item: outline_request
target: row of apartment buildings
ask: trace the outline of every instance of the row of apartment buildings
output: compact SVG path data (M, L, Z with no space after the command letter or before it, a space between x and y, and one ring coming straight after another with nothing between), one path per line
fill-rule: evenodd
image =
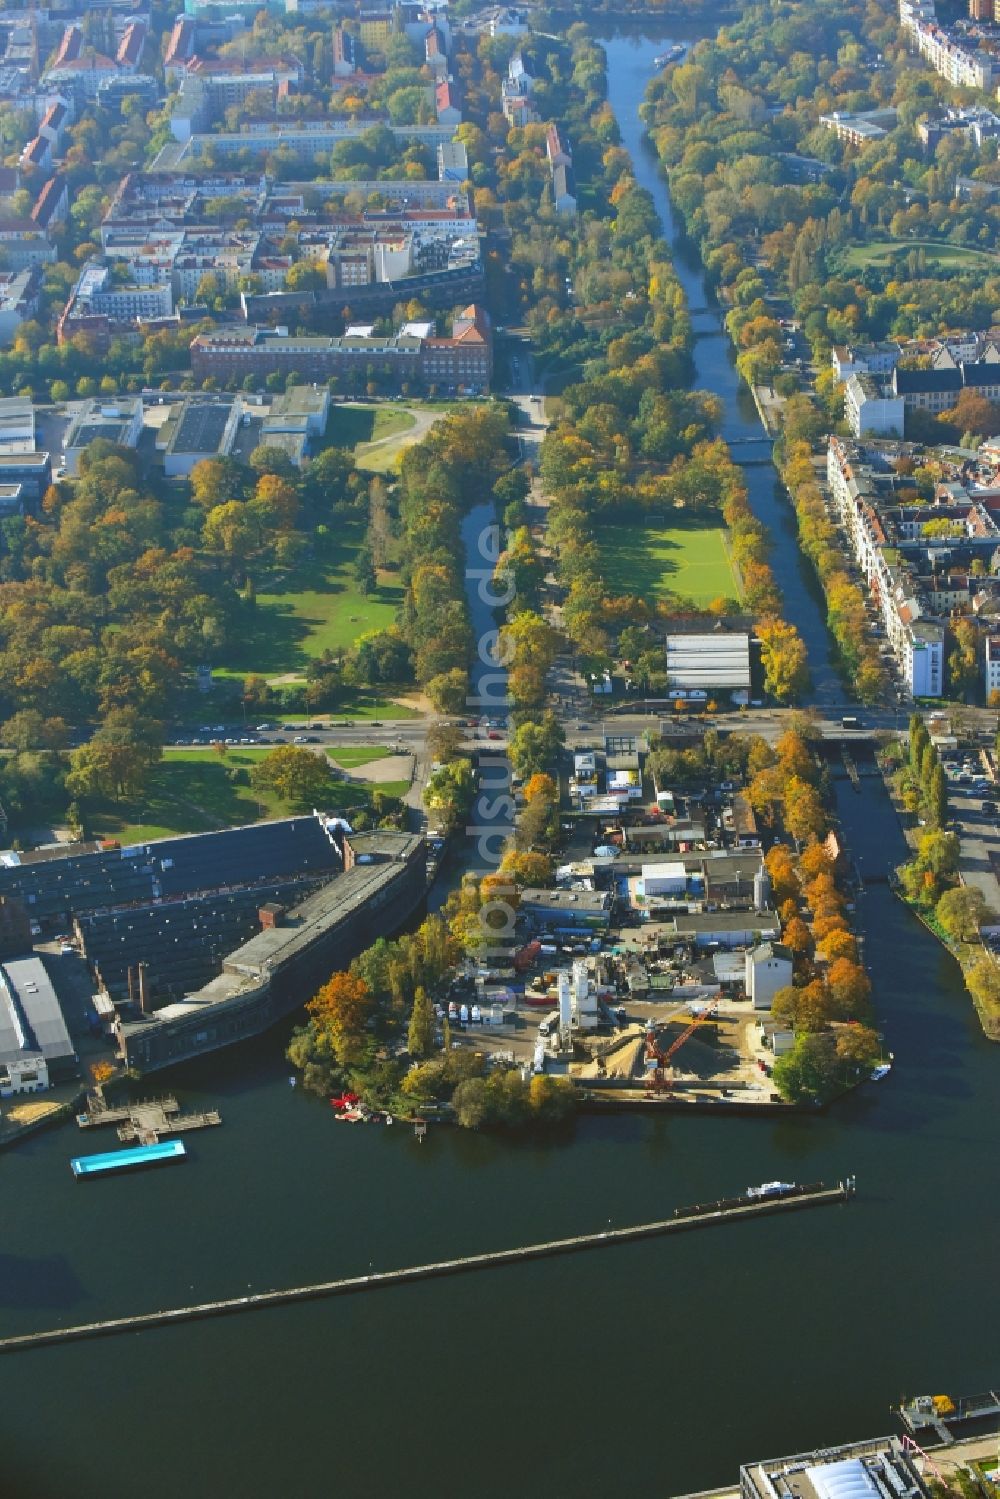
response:
M899 0L899 17L904 34L911 45L942 76L954 86L992 92L1000 78L1000 57L981 45L982 39L975 27L960 31L938 23L934 0Z
M350 179L320 183L279 184L261 173L217 173L201 178L134 173L122 180L101 226L102 258L86 264L59 320L57 336L61 343L84 330L105 347L113 336L143 320L177 317L197 302L206 276L225 294L240 293L263 305L258 321L285 316L290 309L266 299L282 294L295 265L305 262L316 274L308 283L307 299L320 290L340 295L341 304L357 298L358 288L385 294L365 299L371 310L388 310L408 289L436 277L441 283L431 305L453 305L480 292L482 277L479 229L467 191L453 180L360 183ZM464 150L448 154L461 168Z
M976 461L959 457L947 465L947 477L937 483L932 500L919 497L909 471L925 457L916 445L882 441L851 441L833 437L828 444L827 477L831 505L880 617L886 640L885 650L895 657L904 684L915 697L939 697L943 691L948 621L958 616L975 620L987 634L994 628L1000 606L1000 454L988 447Z

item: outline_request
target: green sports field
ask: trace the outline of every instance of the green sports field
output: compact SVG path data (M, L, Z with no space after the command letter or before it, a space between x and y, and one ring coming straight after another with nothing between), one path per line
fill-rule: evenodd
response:
M739 589L725 549L723 529L700 520L677 520L668 526L625 522L598 532L597 540L602 550L604 579L610 591L617 595L634 594L652 600L664 599L673 593L704 606L717 597L739 597Z

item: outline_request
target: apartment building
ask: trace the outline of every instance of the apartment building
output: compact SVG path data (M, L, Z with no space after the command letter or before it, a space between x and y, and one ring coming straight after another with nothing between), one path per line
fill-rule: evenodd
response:
M893 394L873 376L866 373L854 373L846 380L844 400L845 416L854 437L870 436L902 438L904 429L904 402L902 396Z

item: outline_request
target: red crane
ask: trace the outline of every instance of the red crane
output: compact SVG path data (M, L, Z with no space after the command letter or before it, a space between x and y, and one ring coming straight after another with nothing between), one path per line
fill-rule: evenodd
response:
M656 1039L655 1031L651 1029L646 1033L645 1058L647 1062L655 1059L656 1065L647 1075L647 1093L652 1094L672 1087L672 1082L667 1073L667 1069L673 1057L701 1025L707 1022L715 1014L720 1001L716 999L684 1029L665 1051L661 1049Z

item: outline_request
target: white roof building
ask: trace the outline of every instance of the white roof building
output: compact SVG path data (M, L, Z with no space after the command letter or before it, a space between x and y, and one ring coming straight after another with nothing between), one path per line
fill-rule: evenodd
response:
M669 634L666 639L666 664L669 686L691 690L727 690L750 689L750 636L744 633Z

